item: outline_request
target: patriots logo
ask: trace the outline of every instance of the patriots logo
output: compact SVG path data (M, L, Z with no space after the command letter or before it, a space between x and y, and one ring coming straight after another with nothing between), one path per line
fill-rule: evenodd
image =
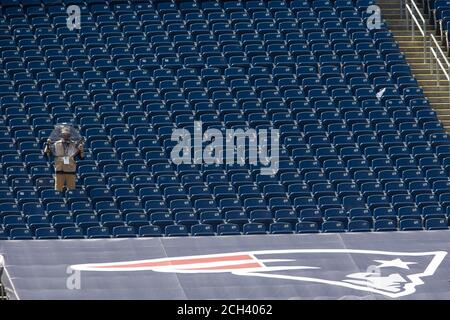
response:
M112 272L123 271L143 271L166 272L190 274L207 273L230 273L237 276L258 277L277 279L281 281L313 282L327 285L344 287L352 289L380 294L392 298L396 298L413 294L416 290L416 286L424 284L423 277L432 276L448 253L444 251L422 252L397 252L366 250L342 249L290 249L288 250L265 250L189 256L120 262L81 264L70 266L71 270ZM328 270L324 270L323 265L327 265Z

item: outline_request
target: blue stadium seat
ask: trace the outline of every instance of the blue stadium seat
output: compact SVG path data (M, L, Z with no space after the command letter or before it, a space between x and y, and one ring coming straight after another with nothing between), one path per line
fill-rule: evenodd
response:
M271 224L270 223L269 232L269 233L274 234L289 234L293 233L292 226L290 223L276 222Z
M92 226L87 229L87 238L91 239L106 238L110 238L111 236L110 232L109 232L108 228L104 227L96 226Z
M0 229L0 240L8 240L9 238L6 233L3 229Z
M113 237L116 238L127 238L136 237L137 235L135 232L134 228L130 226L115 226L117 227L113 227Z
M346 231L345 226L342 222L336 221L325 221L322 225L322 232L344 232Z
M146 225L139 227L139 237L161 237L162 235L160 228L158 226L150 225Z
M415 230L423 230L422 222L421 219L402 219L404 220L400 220L400 230L404 231Z
M165 229L165 236L171 237L182 236L189 236L188 230L186 226L182 225L167 225Z
M60 238L58 236L57 230L53 228L37 228L35 232L36 239L56 239Z
M61 238L64 239L84 239L84 236L81 228L73 227L66 227L61 230Z
M231 223L226 223L228 224L221 224L217 226L217 234L220 235L240 235L241 233L239 230L239 226L235 224Z
M317 223L313 222L298 222L296 225L296 232L299 233L318 233L319 231Z
M29 240L33 239L33 237L30 230L27 228L15 228L10 231L10 239L13 240Z
M214 230L212 226L207 224L196 224L198 225L193 225L191 228L191 234L194 236L214 236L215 234L213 230Z
M265 225L262 223L245 223L243 227L243 234L248 235L265 234L267 233Z
M448 222L446 218L430 218L425 221L425 229L428 230L444 230L448 229Z
M370 231L370 224L368 221L364 220L353 220L349 222L348 227L348 231L353 232L366 232Z
M386 219L379 219L375 221L374 228L375 231L396 231L397 229L397 224L396 220Z

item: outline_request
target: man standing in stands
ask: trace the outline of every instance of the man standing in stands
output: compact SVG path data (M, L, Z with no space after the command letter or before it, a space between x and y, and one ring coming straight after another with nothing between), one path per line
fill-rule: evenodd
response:
M46 146L44 152L48 155L52 154L55 158L54 163L56 176L55 177L55 190L62 191L65 186L67 190L76 189L76 165L75 156L79 155L81 159L84 158L84 153L83 142L80 143L71 139L71 132L69 128L63 127L60 132L60 139L54 142L50 139L47 140Z

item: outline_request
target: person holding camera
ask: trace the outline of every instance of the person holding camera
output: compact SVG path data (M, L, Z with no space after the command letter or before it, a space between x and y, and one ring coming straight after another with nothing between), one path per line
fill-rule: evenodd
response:
M83 143L78 143L75 141L71 140L71 134L69 129L63 128L61 131L61 138L54 142L50 139L48 139L45 147L44 153L48 155L52 154L56 158L54 159L55 173L55 190L62 191L65 186L67 190L76 189L76 162L75 158L78 154L82 160L84 157L84 152Z

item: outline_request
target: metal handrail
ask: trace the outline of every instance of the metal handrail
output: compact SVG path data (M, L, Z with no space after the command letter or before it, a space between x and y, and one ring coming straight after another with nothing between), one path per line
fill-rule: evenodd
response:
M445 69L444 67L439 59L437 59L437 62L438 64L444 72L445 75L448 81L449 80L450 82L450 77L448 73L444 71L446 70ZM433 48L431 48L436 58L437 58L436 55L436 54Z
M404 4L406 9L405 11L407 26L409 29L409 15L412 21L411 26L412 37L415 38L415 24L420 32L423 38L423 44L424 62L426 62L427 50L427 34L426 21L416 4L413 0L405 0ZM416 15L421 19L421 24L416 17ZM409 1L411 5L408 4ZM431 53L430 58L431 60Z
M432 61L432 57L433 55L435 59L434 63L436 71L436 80L439 85L440 83L439 67L447 80L449 83L449 87L450 85L450 63L447 58L439 44L433 34L430 34L430 64ZM436 51L434 47L436 47L438 51ZM444 61L445 65L441 62Z
M437 41L434 35L430 33L430 39L433 41L430 41L430 44L434 43L442 57L446 63L449 68L450 66L450 62L449 62L447 57L443 51L441 47Z
M424 35L425 37L425 32L420 25L420 24L416 18L409 5L407 4L406 3L406 8L411 15L411 17L416 24L423 37ZM413 34L414 36L414 30L412 27ZM425 22L424 23L425 25Z
M416 4L413 0L411 0L411 2L419 16L424 24L426 25L426 22L424 18Z
M405 12L407 27L408 30L411 26L411 32L413 39L415 36L415 27L417 27L423 37L424 55L424 62L427 62L427 57L429 57L429 62L431 65L431 71L432 73L436 72L436 81L440 84L440 71L443 72L450 85L450 63L446 55L443 51L440 45L433 34L429 30L428 33L426 27L427 23L424 17L420 11L415 1L416 0L402 0L402 8L401 12Z

